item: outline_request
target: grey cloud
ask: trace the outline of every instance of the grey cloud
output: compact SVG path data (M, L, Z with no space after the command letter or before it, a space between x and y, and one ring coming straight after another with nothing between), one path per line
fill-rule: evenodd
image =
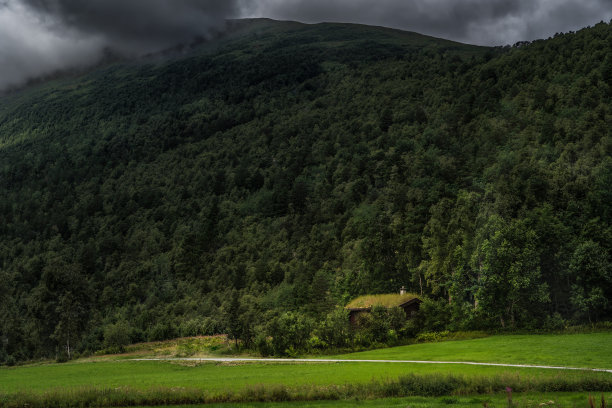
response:
M50 74L56 71L71 69L93 64L100 60L105 49L131 56L157 51L192 40L196 37L206 37L215 31L222 30L227 18L235 17L239 14L238 0L0 0L0 90L21 85L28 80Z
M388 26L468 43L483 45L499 45L510 44L518 41L545 38L557 32L573 30L604 20L608 22L612 17L612 1L608 0L376 0L261 0L245 7L246 13L252 16L261 16L307 22L338 21Z
M19 86L29 79L37 78L67 68L78 68L93 62L98 58L99 51L103 46L99 39L93 38L82 39L76 38L67 38L48 31L42 25L39 17L25 9L21 4L2 2L0 6L0 91L12 86Z
M75 30L79 33L104 37L114 49L139 52L155 50L191 40L196 36L207 36L213 31L221 29L226 18L237 15L238 9L235 1L221 0L21 0L26 4L39 13L56 23L54 28Z
M258 16L307 22L338 21L388 26L468 43L484 45L501 45L551 36L556 32L564 32L612 19L612 0L0 0L0 90L52 72L96 63L106 48L129 55L136 55L163 49L199 36L205 37L215 31L223 28L226 18Z

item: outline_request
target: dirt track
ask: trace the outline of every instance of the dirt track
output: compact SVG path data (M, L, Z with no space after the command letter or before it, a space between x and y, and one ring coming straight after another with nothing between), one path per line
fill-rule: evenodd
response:
M131 361L183 361L206 362L233 362L237 363L260 362L289 363L393 363L416 364L448 364L503 367L522 368L530 368L586 371L603 372L612 373L612 369L585 368L541 365L515 364L475 362L449 361L430 361L408 360L364 360L342 359L322 359L278 358L231 358L216 357L212 358L146 358L134 359Z

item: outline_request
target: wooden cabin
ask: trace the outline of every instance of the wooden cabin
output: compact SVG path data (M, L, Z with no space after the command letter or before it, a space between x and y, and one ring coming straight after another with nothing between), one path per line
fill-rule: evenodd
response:
M418 311L422 302L417 295L406 293L405 289L402 287L399 294L363 295L353 300L345 307L349 312L349 320L351 324L356 324L359 316L364 313L369 313L374 306L382 306L388 308L398 307L404 310L407 319L412 318Z

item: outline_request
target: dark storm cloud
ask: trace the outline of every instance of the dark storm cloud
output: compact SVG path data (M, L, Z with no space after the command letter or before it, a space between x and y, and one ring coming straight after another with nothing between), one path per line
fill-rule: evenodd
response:
M56 22L56 29L68 29L84 34L104 37L114 48L137 51L136 52L153 50L192 40L196 36L205 36L223 26L226 18L236 14L237 10L235 1L219 0L20 0L25 4L52 22Z
M565 32L612 19L612 0L0 0L0 90L55 71L91 64L97 62L106 48L129 55L136 55L163 49L221 29L228 17L241 17L257 16L308 22L336 21L388 26L454 40L483 45L500 45L550 36L557 32Z
M46 29L39 16L33 13L20 3L8 0L0 2L0 91L8 87L20 85L27 80L51 73L58 70L82 66L96 60L103 45L99 39L61 36Z
M105 48L130 56L156 51L200 37L205 37L223 28L227 18L239 16L238 0L0 0L0 90L22 84L27 80L57 71L90 65L100 59Z
M247 5L248 13L253 16L265 16L273 18L296 20L306 22L339 21L388 26L469 43L484 45L498 45L509 44L522 40L532 40L538 38L545 38L557 32L574 30L603 20L608 22L612 17L612 0L376 0L261 0Z

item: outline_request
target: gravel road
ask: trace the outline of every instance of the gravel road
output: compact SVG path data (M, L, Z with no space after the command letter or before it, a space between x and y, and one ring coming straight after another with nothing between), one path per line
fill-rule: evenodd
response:
M480 362L448 361L432 361L410 360L368 360L346 359L318 359L296 358L258 358L220 357L212 358L148 358L132 359L132 361L182 361L205 362L227 362L246 363L253 362L296 363L379 363L412 364L448 364L463 365L486 366L522 368L554 369L557 370L569 370L588 371L612 373L612 369L583 368L575 367L553 366L541 365L519 364L490 363Z

